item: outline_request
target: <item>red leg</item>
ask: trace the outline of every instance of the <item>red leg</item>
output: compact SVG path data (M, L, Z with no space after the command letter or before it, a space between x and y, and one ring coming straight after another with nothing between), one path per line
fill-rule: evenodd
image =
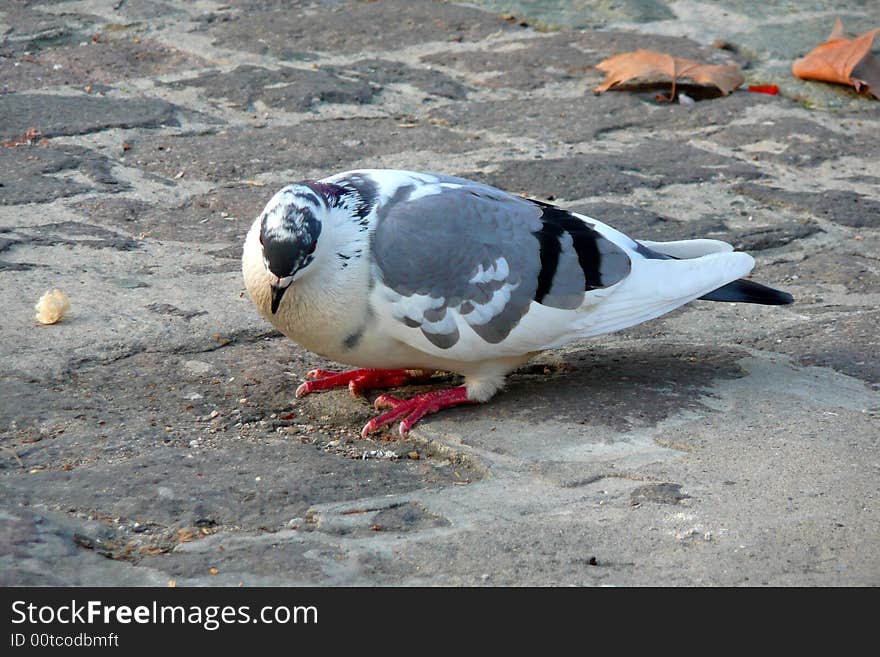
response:
M411 428L422 418L426 415L435 413L441 409L472 402L467 396L467 391L465 385L454 388L421 394L407 400L403 400L387 395L382 395L376 399L374 404L376 408L389 408L393 409L372 419L364 427L361 433L363 437L383 426L390 424L402 418L399 429L401 437L405 437Z
M317 369L308 372L306 376L315 380L305 382L297 388L295 396L299 398L312 392L344 386L348 386L353 395L357 395L362 391L377 388L386 388L399 386L413 379L424 377L431 374L423 371L400 369L393 370L375 369L358 369L340 373Z

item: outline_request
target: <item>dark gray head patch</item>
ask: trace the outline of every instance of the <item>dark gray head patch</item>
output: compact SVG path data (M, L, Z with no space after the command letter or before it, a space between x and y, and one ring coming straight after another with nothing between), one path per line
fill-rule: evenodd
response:
M269 271L280 278L291 276L311 262L315 251L322 224L316 215L323 210L324 201L316 192L306 185L291 185L280 191L270 202L263 214L261 224L260 241L263 247L264 260Z

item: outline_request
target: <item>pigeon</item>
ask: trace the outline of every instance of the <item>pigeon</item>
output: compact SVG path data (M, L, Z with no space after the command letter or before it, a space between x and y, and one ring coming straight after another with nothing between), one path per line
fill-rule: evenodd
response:
M283 334L312 352L358 369L342 372L311 370L295 396L347 385L354 395L370 389L395 387L429 377L439 371L463 375L463 385L400 399L383 393L375 401L376 408L390 409L366 423L363 435L399 421L402 437L424 416L452 406L487 401L503 387L506 375L540 352L649 321L696 299L778 305L793 303L792 295L743 278L754 268L754 258L722 241L707 239L661 242L636 240L595 219L470 180L445 175L395 170L368 169L343 172L323 179L286 185L275 194L252 224L245 241L242 264L245 286L259 313Z

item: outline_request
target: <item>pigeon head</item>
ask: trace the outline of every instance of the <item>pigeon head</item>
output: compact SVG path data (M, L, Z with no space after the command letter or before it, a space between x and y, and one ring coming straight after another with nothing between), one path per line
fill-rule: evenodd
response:
M285 291L295 279L314 261L322 226L321 217L327 210L321 195L305 183L285 186L269 201L261 217L260 234L264 264L272 280L272 313L276 312Z

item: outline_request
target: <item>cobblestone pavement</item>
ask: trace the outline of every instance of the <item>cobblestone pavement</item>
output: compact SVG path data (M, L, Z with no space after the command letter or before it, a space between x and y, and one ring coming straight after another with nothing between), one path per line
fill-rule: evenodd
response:
M0 345L0 584L355 585L880 585L880 338L880 173L878 104L846 89L791 79L787 65L829 33L839 2L777 3L622 0L612 2L484 2L481 7L417 0L311 2L178 0L10 1L0 7L0 168ZM756 279L793 292L798 303L781 308L699 302L643 326L548 353L510 377L509 388L486 405L449 410L423 421L406 442L389 435L363 441L356 431L371 415L370 401L339 390L296 400L292 392L310 368L334 366L281 337L259 319L244 291L238 258L246 229L276 188L288 182L357 167L411 168L463 175L583 211L640 238L671 239L704 236L726 239L757 257ZM638 46L742 66L750 82L777 83L779 97L746 92L688 105L655 103L652 92L591 93L600 59ZM52 286L68 294L73 311L56 326L36 325L33 305ZM875 3L848 1L840 12L852 32L880 25ZM41 133L32 143L15 146L31 127Z

